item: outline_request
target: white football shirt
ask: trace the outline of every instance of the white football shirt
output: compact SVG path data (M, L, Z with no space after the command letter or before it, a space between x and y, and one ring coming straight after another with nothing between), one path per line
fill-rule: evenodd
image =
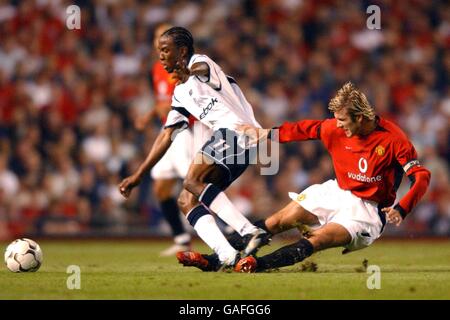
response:
M203 62L207 63L210 69L210 78L205 77L191 76L186 82L176 86L172 99L172 110L169 112L165 127L169 127L182 122L188 123L188 116L192 115L208 127L215 131L221 128L226 128L234 131L237 125L248 124L260 128L260 124L256 121L252 108L234 79L225 75L221 68L213 61L205 55L194 54L191 58L188 67L190 68L194 63Z

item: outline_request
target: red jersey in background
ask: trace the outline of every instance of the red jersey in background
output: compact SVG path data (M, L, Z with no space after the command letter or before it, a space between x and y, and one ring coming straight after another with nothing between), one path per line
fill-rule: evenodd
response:
M171 74L166 71L160 61L157 61L153 66L152 70L151 70L153 86L153 90L156 102L166 102L171 103L173 94L177 81ZM165 123L166 117L161 119L162 123Z
M171 103L173 94L178 80L171 74L166 71L159 60L153 65L152 72L153 90L156 102L164 102ZM189 116L189 127L197 120L193 116ZM166 115L160 119L162 124L166 123L167 115Z

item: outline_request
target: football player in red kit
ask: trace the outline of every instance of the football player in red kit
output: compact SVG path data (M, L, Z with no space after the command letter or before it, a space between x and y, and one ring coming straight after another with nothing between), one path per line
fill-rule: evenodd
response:
M336 178L323 183L310 186L299 194L289 193L292 200L287 206L264 220L258 226L273 235L303 225L309 226L312 230L308 236L293 244L285 246L267 255L260 257L249 256L242 259L235 265L235 272L255 272L292 265L303 260L318 251L334 247L345 247L343 253L367 247L380 237L386 222L392 223L398 226L426 192L430 179L430 172L420 165L415 149L403 131L393 123L377 116L364 95L351 83L346 83L329 103L329 110L334 113L334 119L318 120L303 120L293 123L287 122L274 129L260 129L247 125L239 127L252 140L261 141L267 138L275 140L277 135L281 143L306 140L320 139L331 156ZM190 252L191 264L205 271L213 269L210 265L215 260L209 255ZM397 191L404 172L412 182L409 192L393 207Z
M281 210L265 220L265 228L274 235L302 224L310 226L313 230L309 236L295 243L281 248L270 254L258 258L251 256L241 259L234 269L239 272L254 272L291 265L301 261L315 252L334 247L345 247L343 253L364 248L368 246L381 236L386 221L398 226L426 192L430 179L430 172L419 163L416 150L403 131L393 123L377 116L364 95L351 83L347 83L340 89L335 97L330 101L329 108L334 114L334 119L320 120L304 120L293 123L286 122L277 128L281 143L314 139L320 139L331 156L336 178L320 184L310 186L299 194L289 193L293 201ZM411 182L410 191L393 206L403 173L407 175ZM242 128L254 139L270 138L273 129L257 129L246 126Z

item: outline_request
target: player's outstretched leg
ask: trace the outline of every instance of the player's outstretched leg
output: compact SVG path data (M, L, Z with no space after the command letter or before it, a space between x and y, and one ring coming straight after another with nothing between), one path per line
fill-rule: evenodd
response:
M235 271L240 272L256 272L293 265L304 260L315 252L329 248L343 246L347 245L351 242L352 238L346 228L339 224L333 223L329 223L318 229L313 231L308 239L302 239L293 244L285 246L277 250L272 253L259 258L251 256L242 259L235 265Z
M176 255L179 262L181 264L184 266L189 266L196 267L203 271L207 272L214 271L219 271L222 265L217 254L215 253L209 254L202 254L197 252L191 251L185 252L180 252ZM234 233L227 237L227 239L231 245L233 247L238 251L242 251L246 248L248 244L251 239L247 236L242 237L235 231ZM262 228L266 228L263 219L254 223L256 227ZM263 241L259 247L263 245L268 243L268 241ZM257 249L252 253L256 255ZM267 234L271 236L271 235L267 230Z
M301 240L293 244L280 248L272 253L259 258L253 256L249 256L242 259L236 264L235 269L236 272L257 272L291 265L302 261L313 253L314 249L311 243L306 239L301 239Z

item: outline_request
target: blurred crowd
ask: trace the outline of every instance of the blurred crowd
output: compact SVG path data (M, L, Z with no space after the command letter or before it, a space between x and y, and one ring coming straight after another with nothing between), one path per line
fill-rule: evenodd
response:
M413 0L409 1L259 0L250 1L228 0L177 1L173 0L13 1L0 0L0 238L7 239L27 234L50 235L129 235L169 234L152 192L152 181L148 176L126 202L118 193L117 184L142 162L162 125L156 121L142 133L134 128L134 119L151 108L154 102L149 71L158 56L152 46L153 31L159 23L166 22L187 27L193 34L197 51L209 55L230 75L234 76L254 108L256 117L263 127L271 127L286 121L332 117L327 108L329 100L344 82L351 80L367 95L378 114L396 122L409 136L417 149L421 162L432 171L431 185L425 197L400 228L388 227L386 234L414 237L420 235L450 236L449 143L450 97L450 7L447 1ZM251 166L227 192L234 202L251 220L265 217L289 203L288 191L296 191L334 176L330 158L318 141L280 145L280 172L275 176L262 176L258 166ZM69 30L66 25L66 8L73 3L81 7L81 30ZM381 30L368 30L366 8L372 4L379 5L381 14ZM406 178L399 192L400 197L410 188Z

